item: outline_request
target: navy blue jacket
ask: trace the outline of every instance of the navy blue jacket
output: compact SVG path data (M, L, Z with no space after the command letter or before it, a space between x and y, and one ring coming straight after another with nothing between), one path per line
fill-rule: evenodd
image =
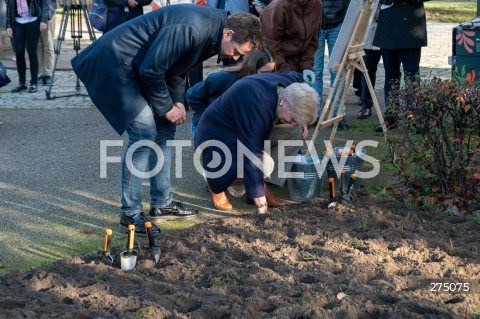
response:
M196 120L192 118L192 124L197 125L199 116L204 112L207 107L211 104L239 79L239 75L236 73L225 71L220 71L209 75L205 80L198 83L187 90L185 98L189 106L197 115Z
M278 103L278 87L285 87L296 82L304 82L301 73L290 71L282 73L276 73L258 74L246 77L237 81L222 95L206 109L201 118L197 127L194 140L194 145L196 149L203 143L210 140L218 140L227 146L232 156L232 163L225 174L217 178L207 178L208 185L215 194L226 190L237 177L237 141L241 143L260 160L262 159L264 141L270 139L275 122ZM263 172L249 159L245 157L243 171L247 198L257 198L265 195ZM202 151L202 160L204 169L215 158L219 148L207 147ZM217 168L221 169L225 163L225 156L221 154L221 163Z
M174 102L184 102L185 86L185 75L190 68L219 53L227 13L222 10L186 4L179 4L158 9L129 21L108 32L85 49L72 60L73 69L85 86L92 101L116 131L121 135L148 103L157 117L163 117L172 109Z

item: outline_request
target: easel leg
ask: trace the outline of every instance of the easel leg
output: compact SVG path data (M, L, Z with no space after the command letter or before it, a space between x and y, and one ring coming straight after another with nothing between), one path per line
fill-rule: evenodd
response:
M359 59L362 66L362 70L361 70L366 81L367 86L369 90L379 121L386 139L386 133L387 129L384 120L376 95L369 77L367 68L363 59L364 58L360 59Z

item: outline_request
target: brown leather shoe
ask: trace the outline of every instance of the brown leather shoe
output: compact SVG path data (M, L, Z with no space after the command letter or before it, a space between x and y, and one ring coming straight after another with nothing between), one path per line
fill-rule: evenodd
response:
M208 190L211 195L211 199L213 204L216 209L222 210L229 211L233 209L233 207L231 203L230 203L226 194L226 192L223 192L216 194L211 191L208 186L206 186L207 192Z
M277 198L272 192L266 184L265 186L265 194L268 207L274 207L287 206L289 203L285 201ZM252 198L246 198L246 203L250 205L254 205L255 204Z

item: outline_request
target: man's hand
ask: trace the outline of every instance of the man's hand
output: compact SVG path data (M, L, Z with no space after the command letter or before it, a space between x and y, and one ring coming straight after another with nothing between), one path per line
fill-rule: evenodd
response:
M165 115L167 119L167 120L176 125L182 124L186 119L186 112L183 104L178 102L173 104L174 105L172 109Z
M7 34L11 39L13 36L12 28L7 28L6 30Z
M134 0L128 0L128 6L132 8L136 7L138 4L138 2Z
M42 32L46 30L47 28L47 23L43 22L41 22L40 25L40 31Z

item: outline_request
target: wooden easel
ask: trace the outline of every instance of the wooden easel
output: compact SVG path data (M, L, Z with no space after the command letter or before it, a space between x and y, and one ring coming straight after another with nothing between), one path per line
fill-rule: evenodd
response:
M345 101L349 87L352 81L355 69L361 71L366 80L380 124L382 127L385 137L387 129L385 125L382 113L379 106L377 98L370 80L366 66L363 60L364 52L364 38L371 14L377 8L372 8L373 4L373 0L367 0L363 8L360 12L352 33L349 39L347 47L344 53L340 64L334 67L338 72L324 106L315 130L312 136L311 140L315 143L318 135L318 131L333 124L330 140L332 146L336 135L338 124L344 117L342 114L345 106ZM335 107L341 95L341 98L337 116L333 117ZM307 149L307 154L310 152Z

